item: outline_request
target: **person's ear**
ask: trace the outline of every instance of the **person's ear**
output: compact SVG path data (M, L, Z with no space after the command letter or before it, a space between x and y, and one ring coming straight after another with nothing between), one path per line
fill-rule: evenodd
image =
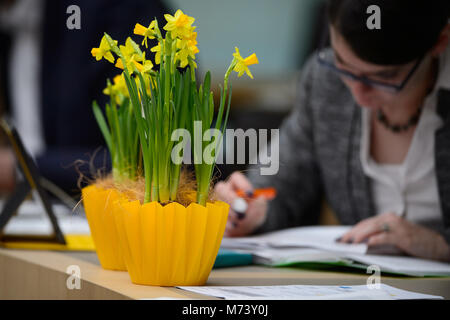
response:
M448 23L443 29L440 34L438 40L431 50L431 55L434 57L439 56L447 47L449 43L450 37L450 23Z

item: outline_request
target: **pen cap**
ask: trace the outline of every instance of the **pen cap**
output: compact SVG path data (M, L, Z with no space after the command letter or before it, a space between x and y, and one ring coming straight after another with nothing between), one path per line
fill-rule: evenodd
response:
M247 211L248 205L246 201L242 198L237 197L233 202L231 207L233 211L237 212L244 213Z

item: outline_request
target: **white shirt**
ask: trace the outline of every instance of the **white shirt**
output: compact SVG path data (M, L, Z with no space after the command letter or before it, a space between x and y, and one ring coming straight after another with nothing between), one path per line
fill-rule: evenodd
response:
M404 215L406 219L412 222L427 226L438 231L444 230L435 168L435 131L443 125L443 121L436 112L437 90L443 87L450 89L450 45L445 52L441 55L439 63L439 74L434 90L425 98L422 113L413 136L407 155L403 163L398 165L377 164L370 155L370 112L364 107L362 111L362 124L361 151L360 158L364 172L371 180L372 191L376 215L388 212L393 212L400 215Z

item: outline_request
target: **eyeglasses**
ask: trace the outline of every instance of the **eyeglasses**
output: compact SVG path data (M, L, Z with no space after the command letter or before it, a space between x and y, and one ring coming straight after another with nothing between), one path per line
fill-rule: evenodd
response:
M420 65L424 58L424 55L420 57L408 74L404 80L399 84L394 84L376 80L368 78L364 76L359 76L354 74L349 71L341 69L336 66L334 62L334 53L329 51L330 49L324 49L317 52L317 57L319 64L332 70L336 72L343 77L347 78L354 81L358 81L363 83L368 86L376 88L393 93L397 93L403 89L414 73Z

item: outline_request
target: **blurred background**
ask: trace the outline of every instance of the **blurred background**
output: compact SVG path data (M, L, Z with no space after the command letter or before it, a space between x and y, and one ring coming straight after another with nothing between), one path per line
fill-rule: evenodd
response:
M102 93L107 80L120 72L107 62L96 62L90 53L92 47L97 47L105 30L122 44L138 22L146 26L155 16L162 22L164 13L173 13L178 9L195 18L198 34L198 74L201 78L208 69L212 72L213 85L218 91L218 84L223 82L223 76L232 58L235 46L239 47L244 58L254 52L258 55L259 65L252 66L254 81L245 76L238 78L233 74L233 99L228 128L243 128L268 129L277 128L293 106L295 98L295 83L305 61L317 46L324 25L323 0L229 0L225 1L213 0L135 0L131 1L109 0L84 1L80 0L0 0L0 114L12 118L29 151L33 156L43 176L71 194L77 193L77 182L80 172L87 175L92 174L92 168L103 168L107 170L109 165L103 147L104 143L92 114L91 103L96 99L102 107L107 99ZM0 191L5 192L11 191L14 185L15 171L8 143L3 136L0 149ZM69 15L67 8L71 5L79 6L81 14L81 29L68 30L66 24ZM219 179L225 179L233 170L246 170L246 165L218 165Z
M225 1L213 0L209 1L203 0L169 0L165 2L172 8L180 8L186 13L196 18L199 47L200 74L204 74L206 70L210 70L217 88L219 83L223 83L223 75L231 60L235 45L239 48L243 57L256 53L260 63L251 67L254 80L246 76L233 77L233 92L232 109L228 128L242 128L269 129L278 128L282 120L289 112L293 105L295 97L295 84L303 63L318 45L323 24L324 0L285 0L281 1L267 0L235 0ZM246 170L247 165L218 165L217 179L223 179L236 170ZM247 146L246 164L255 154L250 154Z

